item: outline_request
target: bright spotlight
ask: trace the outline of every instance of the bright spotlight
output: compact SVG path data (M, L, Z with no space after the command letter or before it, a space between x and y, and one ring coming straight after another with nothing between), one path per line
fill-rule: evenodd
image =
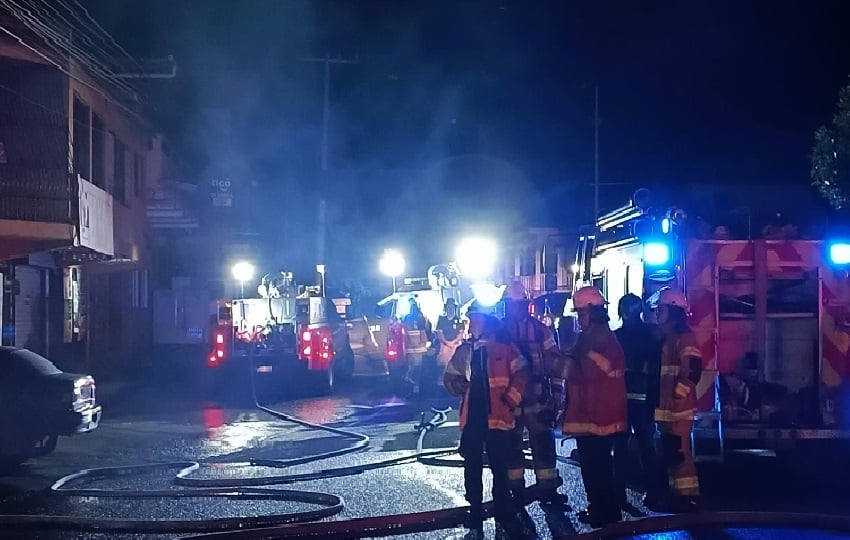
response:
M242 283L249 281L254 278L255 268L251 263L242 261L235 264L232 268L232 274L234 278Z
M570 268L570 269L573 274L577 274L579 272L580 268L578 264L577 263L573 263Z
M462 274L472 279L480 279L488 277L495 270L497 255L497 248L495 242L489 239L474 237L465 239L458 245L456 252L456 260Z
M405 267L405 260L402 254L398 251L391 249L386 249L379 261L379 268L382 273L390 277L397 277L404 273Z
M502 298L505 289L505 285L498 286L484 283L485 284L475 284L471 285L474 296L481 306L486 307L491 307L496 305Z
M643 250L643 259L646 264L652 266L661 266L667 264L670 259L670 248L666 243L658 242L649 242L644 245Z
M837 265L850 265L850 243L844 242L835 242L829 245L829 259L832 264Z

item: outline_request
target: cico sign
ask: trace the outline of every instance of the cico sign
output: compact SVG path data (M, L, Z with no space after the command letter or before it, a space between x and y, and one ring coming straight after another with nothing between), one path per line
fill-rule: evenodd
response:
M228 177L223 179L213 179L211 182L211 194L212 205L216 207L233 207L233 195L231 191L232 182Z

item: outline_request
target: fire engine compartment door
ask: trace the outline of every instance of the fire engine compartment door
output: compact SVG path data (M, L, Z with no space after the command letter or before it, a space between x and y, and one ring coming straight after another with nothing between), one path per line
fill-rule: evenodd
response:
M816 422L820 361L819 298L819 281L817 268L798 268L782 271L772 268L757 275L751 267L720 268L718 286L719 319L717 353L719 371L721 375L721 393L725 420L766 423L777 425L804 425Z

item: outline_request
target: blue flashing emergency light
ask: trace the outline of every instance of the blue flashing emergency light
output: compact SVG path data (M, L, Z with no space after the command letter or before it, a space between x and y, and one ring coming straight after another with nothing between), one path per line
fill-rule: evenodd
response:
M830 262L834 265L842 266L845 265L850 265L850 242L834 242L829 245L829 249L828 253Z
M661 220L661 232L666 235L670 233L671 227L671 219L666 217Z
M661 242L649 242L643 245L643 258L646 265L653 266L662 266L667 264L670 260L670 248L668 244Z

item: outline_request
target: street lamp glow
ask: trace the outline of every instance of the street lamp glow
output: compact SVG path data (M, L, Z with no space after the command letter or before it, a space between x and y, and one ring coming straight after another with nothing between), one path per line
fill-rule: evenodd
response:
M403 274L405 269L405 260L402 254L398 250L386 249L379 262L379 268L382 273L390 277L397 277Z
M249 281L254 277L255 270L254 266L250 263L242 261L235 264L232 268L232 274L234 278L242 283Z
M405 270L405 259L401 252L393 249L386 249L379 261L379 268L382 273L392 278L392 283L393 293L397 291L396 284L397 277L403 274Z
M461 241L456 250L456 260L462 274L472 279L482 279L488 277L495 270L497 255L497 248L495 242L487 238L471 237Z

